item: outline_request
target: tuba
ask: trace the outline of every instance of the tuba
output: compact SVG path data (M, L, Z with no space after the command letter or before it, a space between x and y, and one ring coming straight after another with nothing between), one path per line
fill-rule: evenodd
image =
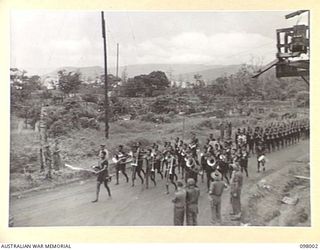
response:
M214 168L216 164L216 160L214 156L211 156L207 158L207 164L209 167Z
M198 167L194 159L194 158L190 158L186 160L186 164L187 168L193 172L198 174L200 170L199 165Z

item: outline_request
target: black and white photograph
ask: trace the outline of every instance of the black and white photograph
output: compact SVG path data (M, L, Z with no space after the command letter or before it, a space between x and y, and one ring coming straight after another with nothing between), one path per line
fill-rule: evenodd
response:
M11 10L10 15L10 176L8 227L128 226L172 226L241 227L313 227L310 188L311 179L309 130L310 62L310 17L312 13L309 9L230 11L190 11L62 10Z

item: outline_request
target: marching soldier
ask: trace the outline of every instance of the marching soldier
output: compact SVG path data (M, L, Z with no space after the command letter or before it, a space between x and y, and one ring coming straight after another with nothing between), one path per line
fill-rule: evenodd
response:
M120 145L119 144L117 153L115 154L116 170L116 185L120 184L119 183L119 174L120 172L125 176L127 184L129 181L129 179L126 173L126 162L125 162L128 156L127 155L124 151L123 149L123 145Z
M178 160L178 167L181 171L180 170L181 174L181 178L184 179L186 163L186 152L188 147L187 144L186 144L182 142L182 143L179 147L177 154Z
M264 147L262 143L259 143L256 150L257 150L257 172L260 172L260 168L261 166L263 167L263 171L265 171L265 164L264 159L265 151Z
M146 187L148 190L149 186L149 176L154 185L155 186L156 186L155 175L154 160L154 156L152 154L152 150L150 149L148 149L147 154L145 157L146 163L146 175L145 173Z
M249 152L252 154L254 154L254 135L253 131L249 130L251 131L247 133L248 142L249 148Z
M242 149L240 151L240 157L239 162L241 169L241 174L244 170L246 174L246 177L248 177L248 162L249 154L246 148L247 147L242 147Z
M107 190L109 197L111 197L111 194L110 189L108 185L108 180L109 182L110 178L108 171L108 162L106 156L106 152L102 150L99 163L97 167L95 167L99 170L96 172L97 176L96 196L96 199L91 202L98 202L99 195L100 189L101 184L104 183L104 185Z
M211 152L209 152L211 151L207 152L205 157L202 159L202 163L203 169L206 174L207 184L207 189L209 193L209 191L210 183L212 179L210 174L216 170L216 164L217 162L215 158Z
M229 166L230 162L229 161L228 163L228 158L231 161L231 152L229 149L229 156L230 157L227 157L225 150L222 150L220 154L218 155L217 160L217 167L218 171L222 174L222 179L224 178L226 179L228 184L229 184L229 180L228 176Z
M142 170L143 172L144 173L143 169L142 169L143 161L141 149L139 144L135 145L137 146L133 146L132 151L131 153L130 153L133 158L133 160L131 164L132 166L132 188L135 184L136 174L139 176L142 185L144 184L144 180L142 176L141 175Z
M187 181L186 198L186 213L187 225L197 226L198 204L198 200L200 195L200 191L199 188L197 188L195 184L195 180L191 178L190 177Z
M241 134L241 130L242 129L238 128L236 133L235 134L235 144L237 148L239 144L239 138Z
M180 181L178 181L177 184L177 191L175 191L175 196L173 200L172 201L174 204L174 225L177 226L183 226L186 207L186 192L184 188L183 187L183 183Z
M185 181L187 182L188 179L191 178L195 180L195 183L197 183L197 178L199 170L198 167L197 163L191 152L189 152L188 154L187 152L186 163L186 172Z
M269 128L265 131L264 138L265 136L265 142L266 148L270 154L271 150L271 137L270 133Z
M169 194L169 183L174 184L172 185L176 188L174 189L177 190L177 186L175 182L175 177L177 180L177 177L175 173L176 162L176 158L172 155L171 151L167 151L167 154L165 158L165 169L166 187L166 194Z
M199 142L198 137L197 139L195 133L192 132L191 135L192 136L191 141L189 145L189 147L192 153L193 157L197 160L197 150L199 146Z
M154 159L154 169L161 177L161 179L163 179L162 168L161 170L162 160L162 154L157 144L154 144L152 152Z

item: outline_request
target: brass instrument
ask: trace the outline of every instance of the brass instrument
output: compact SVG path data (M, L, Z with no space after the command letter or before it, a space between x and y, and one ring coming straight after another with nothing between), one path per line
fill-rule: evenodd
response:
M118 153L120 154L116 155L112 158L112 162L116 164L119 163L126 163L126 161L129 157L126 155L122 153Z
M151 168L151 172L154 172L155 171L154 166L154 164L155 152L152 152L151 155L152 163Z
M169 169L169 175L172 175L173 173L173 167L174 157L171 157L170 165L168 166L170 166Z
M190 159L186 159L186 165L188 169L198 174L200 171L200 167L198 166L197 165L194 159L192 158L188 158Z
M211 156L212 157L208 157L207 161L207 165L211 167L211 168L215 166L217 161L216 161L215 157Z

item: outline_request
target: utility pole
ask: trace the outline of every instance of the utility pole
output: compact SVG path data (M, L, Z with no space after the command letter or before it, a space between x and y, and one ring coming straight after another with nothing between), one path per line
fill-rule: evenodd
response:
M102 28L102 33L104 49L104 63L105 87L105 101L104 105L105 111L105 136L107 140L109 137L109 123L108 125L109 116L108 112L109 108L108 91L108 85L107 62L107 53L106 38L105 25L104 12L102 11L101 10Z
M119 43L117 43L117 59L116 72L116 76L118 79L118 75L119 61Z

